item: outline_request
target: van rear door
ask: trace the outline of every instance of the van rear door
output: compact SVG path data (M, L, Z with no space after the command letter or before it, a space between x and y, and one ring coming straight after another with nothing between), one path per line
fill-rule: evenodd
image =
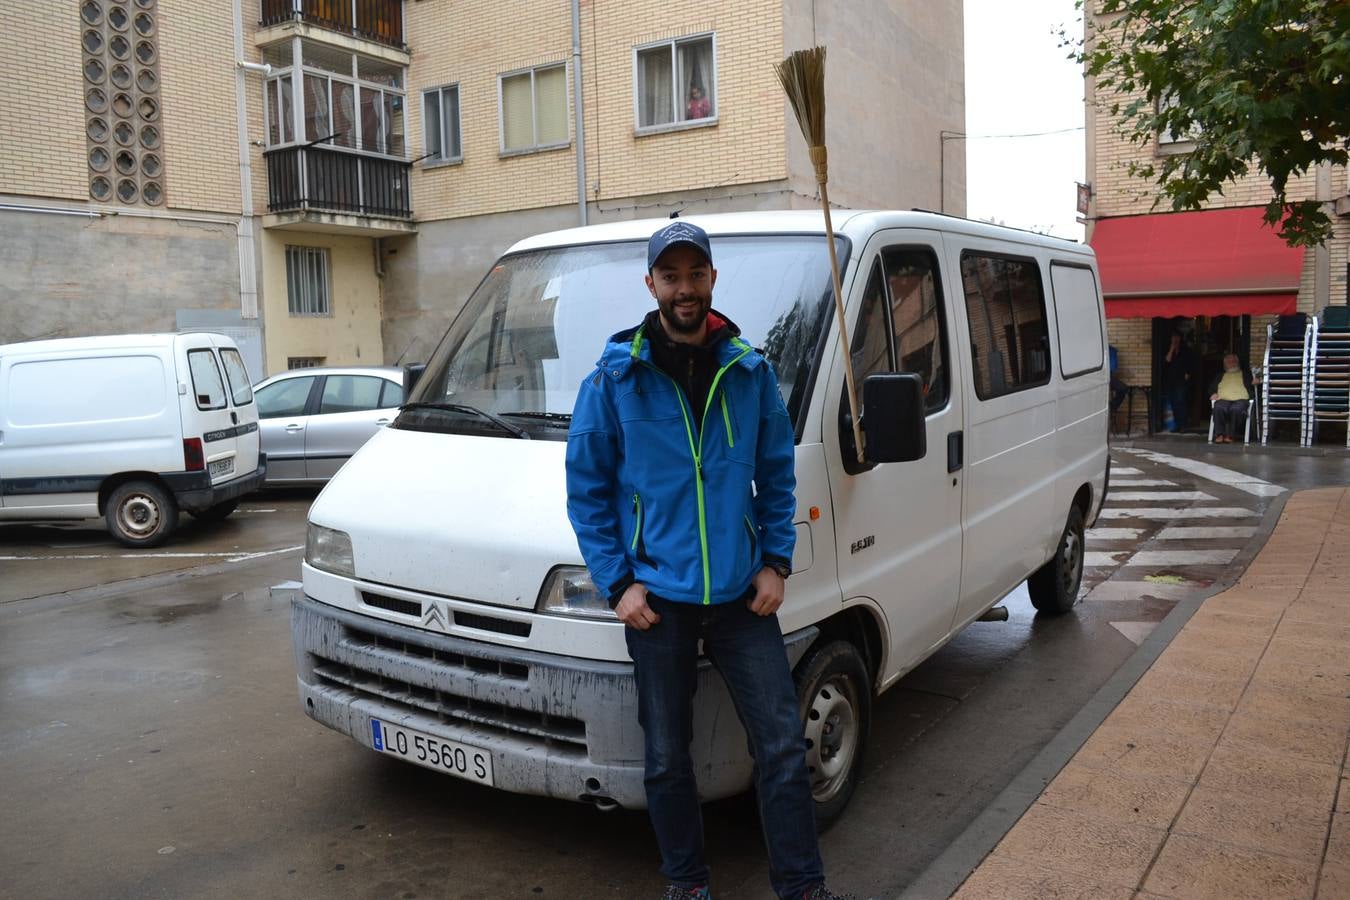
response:
M235 429L236 475L249 475L257 469L260 451L259 415L253 396L249 374L238 348L228 338L217 338L217 346L234 415Z
M199 334L180 337L177 353L180 383L187 386L181 409L186 467L189 471L207 470L213 485L224 483L244 473L238 451L239 441L237 436L238 414L232 407L221 362L211 335ZM202 455L198 457L193 446L198 441Z

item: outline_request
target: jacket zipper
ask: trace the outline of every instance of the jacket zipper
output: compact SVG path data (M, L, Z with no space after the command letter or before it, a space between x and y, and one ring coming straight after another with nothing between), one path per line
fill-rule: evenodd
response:
M636 524L630 549L636 553L638 547L642 532L643 511L639 494L635 492L633 495L633 506L636 517Z
M707 533L706 506L701 457L703 430L699 431L697 443L694 438L694 430L690 421L690 412L686 405L683 393L675 379L649 361L641 360L644 364L670 381L675 388L676 399L679 403L695 470L696 480L696 493L703 582L704 586L702 605L710 605L711 599L710 559ZM733 365L750 352L752 348L733 338L737 346L743 346L741 352L718 370L710 386L705 403L704 422L712 405L712 400L722 377ZM635 357L640 344L635 343L634 352Z

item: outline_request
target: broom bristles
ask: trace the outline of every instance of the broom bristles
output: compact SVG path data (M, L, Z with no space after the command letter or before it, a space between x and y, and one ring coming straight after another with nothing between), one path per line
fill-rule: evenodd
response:
M812 48L791 52L775 69L809 147L820 147L825 145L825 120L824 69L826 50L822 45Z

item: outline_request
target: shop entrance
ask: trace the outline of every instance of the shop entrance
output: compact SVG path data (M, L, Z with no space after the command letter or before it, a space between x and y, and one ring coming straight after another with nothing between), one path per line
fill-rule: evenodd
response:
M1155 387L1152 409L1154 431L1207 432L1210 414L1208 386L1223 371L1223 357L1230 352L1237 355L1244 369L1250 369L1251 323L1249 315L1236 316L1156 317L1152 319L1152 383ZM1169 363L1173 335L1180 336L1180 346Z

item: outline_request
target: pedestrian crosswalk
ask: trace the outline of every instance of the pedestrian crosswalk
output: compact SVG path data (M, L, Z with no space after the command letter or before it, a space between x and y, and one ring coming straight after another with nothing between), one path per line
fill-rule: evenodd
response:
M1255 523L1271 499L1285 489L1249 475L1202 462L1139 448L1114 449L1109 490L1095 527L1086 532L1082 596L1086 602L1106 604L1114 628L1136 644L1144 640L1170 605L1161 606L1222 579L1257 530Z

